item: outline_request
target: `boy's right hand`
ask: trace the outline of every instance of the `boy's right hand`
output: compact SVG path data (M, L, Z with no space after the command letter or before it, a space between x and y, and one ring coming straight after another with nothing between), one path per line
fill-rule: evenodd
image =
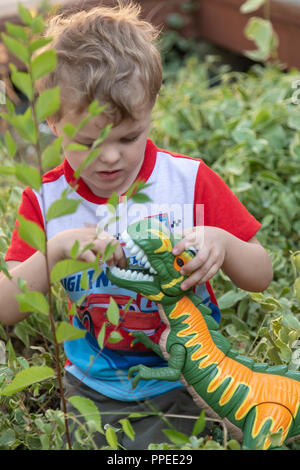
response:
M106 262L109 265L116 265L123 269L126 267L126 258L123 250L120 244L113 236L102 230L97 236L96 226L65 230L57 234L48 241L48 253L53 265L60 260L70 258L70 251L77 239L79 246L79 254L78 259L88 262L93 262L96 260L96 256L100 253L100 261L107 245L112 241L116 246L115 251ZM91 249L91 247L82 252L86 246L91 244L95 245Z

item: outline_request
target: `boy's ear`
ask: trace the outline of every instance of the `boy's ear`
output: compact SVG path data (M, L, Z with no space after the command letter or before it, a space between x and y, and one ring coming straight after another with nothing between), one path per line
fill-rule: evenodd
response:
M50 119L46 119L48 125L55 136L58 136L57 129L56 131L56 126L52 123Z

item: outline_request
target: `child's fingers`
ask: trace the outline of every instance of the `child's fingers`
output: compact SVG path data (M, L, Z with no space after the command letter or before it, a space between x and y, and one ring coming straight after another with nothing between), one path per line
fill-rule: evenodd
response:
M91 263L95 262L96 258L96 256L93 252L92 250L87 250L80 254L80 258L81 260L89 263L91 262Z
M205 265L210 256L210 252L207 248L203 248L200 252L197 252L196 256L189 261L180 269L180 273L184 275L188 275L193 272L200 269L201 267Z
M113 242L114 247L114 251L110 257L106 260L106 264L109 266L114 265L116 265L123 269L126 267L127 261L123 249L119 243L115 240ZM106 247L109 242L105 243L103 248L100 253L104 253Z
M174 247L172 251L172 253L176 255L179 254L188 249L192 246L199 250L204 246L204 238L203 231L201 230L197 230L187 229L185 230L184 231L184 238L177 243Z
M209 260L207 260L207 262L199 269L195 271L180 285L183 290L187 290L194 286L198 284L202 284L206 282L214 276L218 270L218 268L217 264L213 263Z
M124 251L122 247L118 242L115 250L113 254L113 262L120 267L120 268L125 269L127 262Z
M113 265L117 265L122 268L126 268L126 258L123 249L118 241L111 235L108 232L102 231L97 235L97 239L95 241L95 251L99 253L99 252L103 255L107 246L111 243L114 247L114 251L109 258L105 260L106 264L110 266Z

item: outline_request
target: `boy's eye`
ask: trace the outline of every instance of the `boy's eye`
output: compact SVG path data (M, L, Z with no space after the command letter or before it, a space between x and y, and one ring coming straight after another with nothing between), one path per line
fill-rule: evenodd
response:
M122 143L130 143L136 141L138 139L139 135L132 137L125 137L120 139Z

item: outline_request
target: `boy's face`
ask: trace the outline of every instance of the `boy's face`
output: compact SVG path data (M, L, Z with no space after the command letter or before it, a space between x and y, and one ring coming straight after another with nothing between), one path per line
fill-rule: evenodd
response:
M116 126L111 128L108 136L100 145L101 151L98 156L89 166L82 170L81 177L95 195L104 198L109 198L114 191L120 195L127 191L127 190L135 180L139 172L143 162L145 149L149 130L152 108L149 108L140 113L138 119L134 120L128 119L123 120ZM102 114L91 119L73 139L77 142L87 146L92 145L99 135L100 131L109 123L108 119ZM57 136L64 135L63 129L66 123L70 123L77 127L86 114L78 115L73 115L69 112L60 122L53 126L49 121L50 127ZM86 158L88 154L89 150L84 151L66 151L66 157L74 172ZM69 142L67 138L64 138L63 145L67 145Z

